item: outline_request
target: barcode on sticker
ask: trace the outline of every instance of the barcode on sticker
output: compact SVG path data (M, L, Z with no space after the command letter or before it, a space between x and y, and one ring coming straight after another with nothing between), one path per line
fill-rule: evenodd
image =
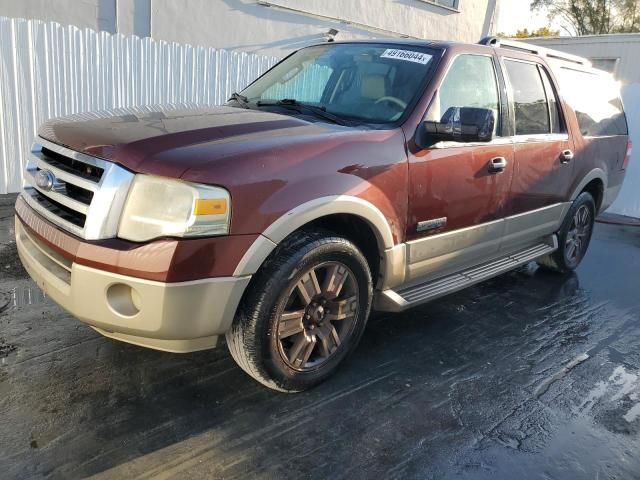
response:
M384 53L381 56L381 58L391 58L423 64L427 64L431 60L432 56L428 54L420 52L415 51L392 49L386 49Z

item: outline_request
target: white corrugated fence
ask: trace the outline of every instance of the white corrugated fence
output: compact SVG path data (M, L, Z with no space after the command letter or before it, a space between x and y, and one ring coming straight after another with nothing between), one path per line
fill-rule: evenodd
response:
M0 193L18 192L22 185L22 172L26 157L39 125L48 119L76 113L126 107L172 103L207 104L222 104L233 91L239 91L268 68L277 62L277 58L166 42L132 36L124 36L33 20L12 19L0 17Z
M102 110L163 104L221 104L235 91L239 91L276 62L277 58L218 49L192 46L95 31L34 20L0 18L0 194L20 191L22 184L22 173L29 150L39 125L51 118L83 112L94 112ZM640 216L640 200L637 191L640 169L635 163L630 168L623 190L611 210L625 215ZM639 147L637 141L637 91L627 86L625 97L636 153ZM320 68L297 85L302 90L327 74ZM310 91L300 91L297 98L306 98Z

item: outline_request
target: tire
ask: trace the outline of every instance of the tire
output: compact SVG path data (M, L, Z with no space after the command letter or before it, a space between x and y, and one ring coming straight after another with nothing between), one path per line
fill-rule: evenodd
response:
M576 198L568 212L558 233L559 248L551 254L536 260L541 267L557 272L564 273L575 270L584 257L588 249L592 235L595 221L596 209L595 201L590 193L584 191Z
M241 368L252 377L269 388L284 392L299 392L317 385L333 374L341 363L356 347L364 331L371 307L373 293L370 269L364 256L352 242L326 231L300 231L291 235L278 247L256 275L238 310L232 326L225 336L231 355Z

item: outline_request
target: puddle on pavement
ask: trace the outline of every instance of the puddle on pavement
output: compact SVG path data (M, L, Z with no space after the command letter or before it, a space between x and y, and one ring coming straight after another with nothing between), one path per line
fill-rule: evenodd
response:
M8 216L0 219L0 244L5 244L14 241L15 237L15 231L13 216L12 214Z
M11 286L7 285L0 285L0 311L5 311L10 309L28 306L34 306L43 304L48 300L45 294L36 284L29 280L12 282Z
M610 375L607 380L598 382L586 397L585 401L577 408L579 412L591 411L596 405L601 404L615 416L619 416L630 424L640 419L640 374L630 372L623 366L617 366Z

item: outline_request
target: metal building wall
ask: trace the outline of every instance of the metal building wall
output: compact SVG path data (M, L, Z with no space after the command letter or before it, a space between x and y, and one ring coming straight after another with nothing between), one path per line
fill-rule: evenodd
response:
M276 62L276 58L272 57L170 43L132 36L112 35L107 33L33 20L11 19L0 17L0 193L18 192L22 185L22 171L38 125L51 118L77 113L124 107L173 103L219 104L224 102L232 92L240 90Z

